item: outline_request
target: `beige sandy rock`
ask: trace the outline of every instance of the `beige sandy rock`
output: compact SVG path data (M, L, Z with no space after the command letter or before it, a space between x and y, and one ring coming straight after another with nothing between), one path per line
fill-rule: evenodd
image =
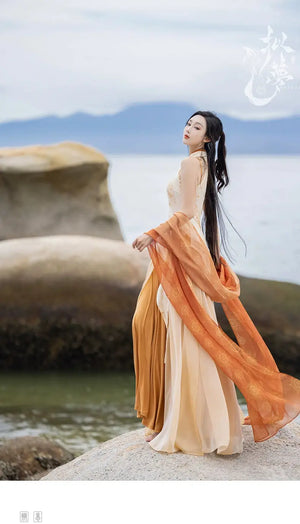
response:
M4 239L50 235L90 235L118 240L123 239L117 217L113 209L108 190L108 173L109 163L104 155L92 147L73 142L63 142L58 144L3 148L0 149L0 240Z

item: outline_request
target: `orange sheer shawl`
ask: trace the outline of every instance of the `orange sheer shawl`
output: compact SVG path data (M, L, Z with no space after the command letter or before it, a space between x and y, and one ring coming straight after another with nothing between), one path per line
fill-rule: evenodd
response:
M133 339L136 379L136 402L137 416L144 416L143 423L157 431L161 430L163 415L163 354L165 333L156 303L156 290L160 282L169 300L192 334L228 377L232 379L245 398L249 415L244 419L244 424L251 424L255 441L263 441L273 436L278 430L296 417L300 412L300 381L294 377L280 372L268 348L239 299L240 291L239 279L222 256L220 270L216 269L208 248L188 217L183 212L176 212L165 222L146 232L155 240L147 247L154 266L153 274L141 291L135 315L133 319ZM201 305L189 284L186 275L214 301L220 303L236 337L237 344L215 322ZM143 310L142 298L147 301L147 307ZM156 390L157 399L151 398L151 386L153 395ZM141 323L148 317L148 323ZM137 314L144 310L143 316Z

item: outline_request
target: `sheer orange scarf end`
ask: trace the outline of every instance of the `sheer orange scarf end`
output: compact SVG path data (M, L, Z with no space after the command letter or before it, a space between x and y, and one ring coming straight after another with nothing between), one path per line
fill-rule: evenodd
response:
M268 348L239 299L240 291L240 283L238 277L221 255L221 269L216 269L208 247L188 217L180 212L176 212L165 222L146 232L155 240L147 247L158 279L171 303L185 324L199 343L209 354L215 362L236 385L247 401L248 414L243 424L251 424L255 441L262 441L271 437L282 427L288 423L300 413L300 381L294 377L280 372ZM189 278L214 301L220 303L236 337L236 344L209 315L199 302L189 283ZM157 363L157 368L161 381L163 367ZM157 300L154 292L152 300Z

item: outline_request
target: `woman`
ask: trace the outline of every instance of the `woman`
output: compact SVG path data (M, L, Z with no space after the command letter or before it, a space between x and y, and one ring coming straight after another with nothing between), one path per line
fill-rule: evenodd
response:
M180 451L198 456L215 451L222 455L241 453L243 448L242 424L251 424L255 441L267 440L300 413L300 381L279 371L271 354L239 299L240 291L239 279L220 253L220 241L217 218L221 219L217 192L229 182L225 160L226 155L225 138L222 123L216 115L210 112L197 111L188 120L184 129L183 140L189 147L189 156L182 161L177 177L170 181L167 187L170 219L136 238L131 246L142 251L146 246L151 258L138 299L132 322L133 347L136 382L135 408L146 429L146 439L155 451L171 453ZM213 302L220 302L233 330L237 343L227 336L218 324ZM247 402L248 415L245 419L238 403L234 384L240 389ZM201 225L201 213L204 213L205 235ZM217 141L217 161L215 154Z

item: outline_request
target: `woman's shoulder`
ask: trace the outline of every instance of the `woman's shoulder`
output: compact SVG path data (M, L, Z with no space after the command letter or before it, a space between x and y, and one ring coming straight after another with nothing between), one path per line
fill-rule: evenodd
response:
M181 161L181 166L189 166L198 165L199 160L199 157L193 156L185 156Z
M200 185L207 177L208 172L207 167L207 160L202 157L198 156L188 157L184 158L181 162L181 166L179 170L178 175L180 185L182 181L184 179L190 180L190 177L197 178L197 185ZM185 160L191 161L190 160L192 158L193 162L185 162ZM200 166L200 171L198 170Z
M181 160L181 167L198 166L202 161L206 166L207 162L207 156L205 151L203 155L202 151L201 154L194 155L190 155L185 157Z

